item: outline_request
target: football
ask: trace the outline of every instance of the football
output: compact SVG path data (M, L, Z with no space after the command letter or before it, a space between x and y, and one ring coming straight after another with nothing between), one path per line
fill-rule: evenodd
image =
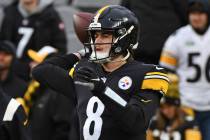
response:
M85 29L88 27L94 15L93 13L83 12L79 12L73 15L73 19L74 29L77 36L79 40L83 43L85 43L86 42L88 37L87 38L87 33Z

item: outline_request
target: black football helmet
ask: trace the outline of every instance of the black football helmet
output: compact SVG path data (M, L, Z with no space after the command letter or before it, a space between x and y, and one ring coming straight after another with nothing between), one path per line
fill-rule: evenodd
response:
M88 28L89 42L84 44L90 47L91 48L89 49L93 51L91 52L96 54L94 58L90 57L91 62L92 61L96 61L102 63L111 61L110 60L110 58L112 58L118 55L130 53L130 50L133 49L137 48L138 44L139 27L139 23L137 18L133 12L122 6L116 5L109 5L104 7L103 7L97 11ZM112 44L111 49L108 57L98 59L95 51L94 53L95 49L91 49L92 48L96 46L95 39L95 35L96 31L105 32L111 32L114 38L112 42L107 44ZM101 43L99 44L103 44L105 43Z

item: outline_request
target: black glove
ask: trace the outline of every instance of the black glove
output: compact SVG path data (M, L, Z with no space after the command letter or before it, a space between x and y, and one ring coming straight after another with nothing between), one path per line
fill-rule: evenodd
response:
M100 77L98 76L94 70L88 67L81 67L77 70L79 71L76 71L75 76L75 84L77 84L89 87L92 91L94 95L96 95L104 91L106 87L104 83Z

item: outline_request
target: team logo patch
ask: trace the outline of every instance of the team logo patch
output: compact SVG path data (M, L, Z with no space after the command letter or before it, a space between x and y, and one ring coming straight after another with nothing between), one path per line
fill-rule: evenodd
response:
M122 78L121 78L118 83L119 88L123 90L126 90L130 88L132 84L132 79L130 77L126 76Z

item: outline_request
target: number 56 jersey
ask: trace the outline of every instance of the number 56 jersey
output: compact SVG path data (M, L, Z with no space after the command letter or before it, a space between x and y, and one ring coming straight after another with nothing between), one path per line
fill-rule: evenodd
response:
M208 29L204 35L198 35L189 24L179 29L173 34L168 38L163 49L160 60L160 65L174 71L178 74L179 78L179 88L181 96L181 100L182 104L186 106L191 107L196 110L203 111L210 110L210 36L210 29Z
M77 107L77 111L79 127L78 126L80 140L145 140L146 132L149 122L151 118L154 114L159 105L159 102L161 95L166 93L168 86L168 80L167 75L163 72L163 68L157 66L151 65L145 65L140 63L136 61L132 61L127 63L115 71L110 73L104 72L103 68L98 64L92 63L85 61L80 61L74 69L73 75L74 81L80 80L74 77L80 67L84 66L92 68L104 82L107 87L109 87L109 96L102 91L100 94L95 96L87 87L80 85L75 84L76 88Z

